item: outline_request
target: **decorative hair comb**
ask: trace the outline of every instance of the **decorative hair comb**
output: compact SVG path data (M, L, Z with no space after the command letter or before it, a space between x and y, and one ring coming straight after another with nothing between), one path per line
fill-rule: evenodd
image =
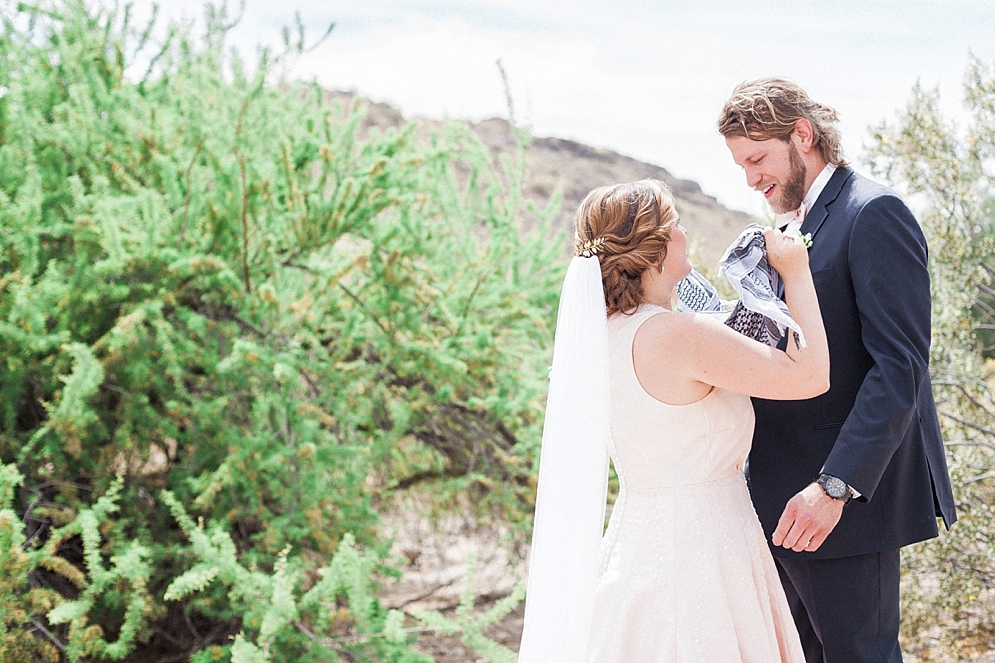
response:
M574 256L592 257L598 254L607 239L604 237L599 237L591 240L587 240L578 246L575 250Z

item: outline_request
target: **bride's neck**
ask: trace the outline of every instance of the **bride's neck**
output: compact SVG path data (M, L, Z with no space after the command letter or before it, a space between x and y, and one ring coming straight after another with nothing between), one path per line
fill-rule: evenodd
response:
M676 298L676 284L664 274L653 268L649 268L642 275L642 302L655 305L673 311L673 302Z

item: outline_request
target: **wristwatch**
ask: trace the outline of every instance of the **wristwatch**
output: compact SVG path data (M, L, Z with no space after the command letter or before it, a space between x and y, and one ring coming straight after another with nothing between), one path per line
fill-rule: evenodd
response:
M819 475L816 481L823 489L826 494L833 499L843 501L845 506L852 499L853 495L852 491L848 485L843 480L828 474L824 473Z

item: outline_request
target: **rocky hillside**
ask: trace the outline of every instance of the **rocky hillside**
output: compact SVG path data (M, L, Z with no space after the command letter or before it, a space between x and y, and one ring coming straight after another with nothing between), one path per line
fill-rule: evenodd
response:
M559 219L565 227L572 227L574 214L584 196L594 187L608 183L655 177L666 182L675 193L682 222L689 229L696 266L711 272L725 248L751 220L747 214L724 207L713 197L703 193L696 182L676 178L660 166L636 160L606 149L598 149L574 141L557 138L533 137L527 149L527 175L526 194L542 208L556 191L564 195ZM469 126L496 155L516 149L517 141L511 126L503 119L493 118ZM367 113L365 126L384 128L401 125L406 120L398 110L386 104L363 101ZM329 99L346 103L352 100L352 95L342 92L329 92ZM438 120L422 119L421 123L428 129L438 125Z

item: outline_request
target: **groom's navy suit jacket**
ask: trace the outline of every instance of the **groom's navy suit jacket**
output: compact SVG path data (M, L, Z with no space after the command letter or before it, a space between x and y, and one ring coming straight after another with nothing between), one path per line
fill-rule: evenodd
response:
M800 555L813 559L841 557L896 549L937 535L936 516L942 516L948 528L957 519L928 371L931 330L931 305L926 243L919 224L903 201L891 190L844 168L837 168L806 218L800 232L811 234L810 264L829 342L831 387L824 395L801 401L754 400L756 427L748 468L751 495L769 541L787 501L823 472L841 478L863 495L844 508L841 520L818 551L797 553L776 546L774 556Z

